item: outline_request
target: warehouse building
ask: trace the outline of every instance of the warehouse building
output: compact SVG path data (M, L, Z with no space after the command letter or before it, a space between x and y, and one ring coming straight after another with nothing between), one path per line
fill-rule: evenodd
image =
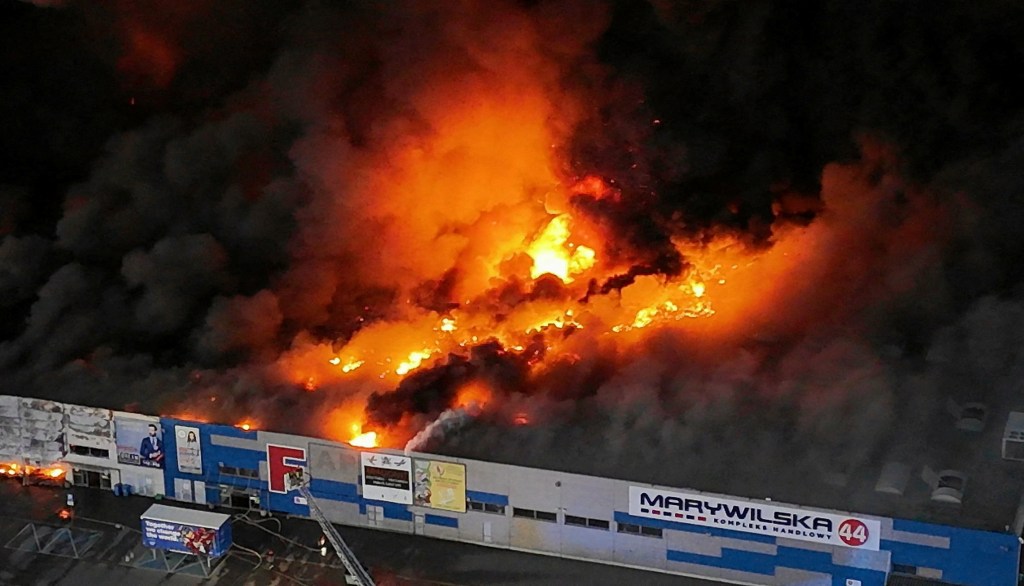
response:
M312 477L311 491L328 517L336 523L629 566L743 584L881 586L898 574L969 586L1007 586L1018 583L1020 515L1018 506L986 508L986 515L1002 515L1002 526L986 521L939 525L919 512L904 518L831 510L611 479L495 463L389 450L365 450L327 440L162 417L154 424L143 416L110 412L110 427L102 410L4 396L0 401L0 462L40 457L40 450L25 451L25 442L65 442L55 459L78 467L79 455L68 451L67 439L87 428L102 436L112 427L115 437L109 439L124 455L105 463L122 478L143 478L144 491L182 501L308 516L310 511L302 496L285 488L284 475L299 467ZM936 502L965 514L952 471L941 471L932 492ZM890 465L877 484L879 495L898 490L907 482L905 470ZM133 419L131 426L117 426L119 418ZM154 469L163 474L160 483L150 479ZM1012 439L1013 420L1012 416L1005 435ZM128 466L146 471L134 477ZM36 461L31 465L44 466L59 463ZM117 438L123 427L128 439Z

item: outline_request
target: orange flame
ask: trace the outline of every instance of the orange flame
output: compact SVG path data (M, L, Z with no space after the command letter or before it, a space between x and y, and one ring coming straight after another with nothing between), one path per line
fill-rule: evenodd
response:
M44 476L53 479L58 479L64 476L67 472L64 468L57 466L42 468L36 468L32 466L23 466L17 463L0 463L0 476L10 476L8 477L27 475L35 475Z
M375 448L379 446L378 442L377 433L373 431L358 434L349 441L350 445L357 447L370 448Z
M567 214L561 214L552 219L529 245L526 252L534 260L530 276L535 279L544 274L553 274L566 283L570 283L574 280L572 275L577 275L594 266L597 253L591 248L569 242L571 217Z
M251 420L245 419L234 426L245 431L249 431L257 429L256 423Z
M577 194L613 206L623 203L624 193L595 174L568 179L557 172L570 166L556 159L579 104L549 92L555 87L545 66L518 63L519 52L506 56L496 47L492 58L509 60L508 74L497 80L472 77L447 79L413 90L418 116L429 131L409 134L404 124L382 122L381 135L401 137L383 153L354 155L348 151L314 170L323 185L335 185L357 173L361 180L334 203L325 204L326 230L303 235L311 241L335 242L338 225L360 246L348 251L360 260L346 273L356 284L377 286L399 294L386 319L358 318L361 327L341 342L324 341L300 334L277 362L277 375L299 386L311 381L340 404L329 416L323 431L328 437L362 446L401 444L403 431L389 428L364 433L363 404L372 393L388 393L405 378L483 342L496 342L512 353L542 348L531 368L540 373L555 361L600 345L626 352L643 344L653 332L674 329L698 332L709 341L747 334L772 313L800 264L800 250L813 244L814 235L803 229L775 230L772 249L753 249L728 233L710 233L671 241L687 267L680 276L642 275L619 287L592 287L617 281L631 268L626 244L574 204ZM469 386L458 391L449 407L485 406L492 399L489 388ZM315 153L319 162L330 156L330 145L311 140L295 147L300 154ZM343 282L335 273L315 293L328 299ZM521 412L512 418L515 425L528 425L531 416ZM453 105L450 95L463 98Z
M491 390L483 384L479 382L473 382L464 386L457 392L454 404L456 407L471 411L477 411L481 410L491 401L492 395Z
M355 447L370 448L378 447L382 438L376 431L364 431L361 407L355 403L347 406L336 408L330 413L324 431L328 438L346 442Z
M420 351L414 351L409 354L408 358L404 361L396 368L395 373L401 376L406 374L419 367L432 353L430 349L424 349Z

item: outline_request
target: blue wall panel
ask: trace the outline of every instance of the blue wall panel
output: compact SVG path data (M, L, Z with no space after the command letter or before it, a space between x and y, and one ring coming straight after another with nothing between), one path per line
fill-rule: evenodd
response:
M833 564L831 553L803 549L795 547L778 546L776 557L776 566L821 572L832 576L833 586L845 586L847 578L859 579L864 586L883 586L886 581L886 572Z
M261 450L250 450L218 445L211 442L211 435L225 436L256 440L256 431L246 431L230 426L188 421L171 418L162 418L161 423L165 431L164 436L165 462L164 470L166 486L173 490L175 478L206 482L208 486L206 494L208 502L219 502L219 491L216 485L228 485L246 488L255 488L265 492L265 484L259 480L234 476L222 476L219 471L219 462L231 466L258 470L260 463L265 460L265 452ZM174 425L181 425L198 428L202 458L203 473L199 474L183 473L178 470L176 443L177 439L174 433Z
M173 478L183 478L216 482L219 475L218 464L222 462L231 466L258 469L260 462L265 461L265 452L261 450L252 450L229 447L213 444L210 439L211 435L227 436L236 438L256 440L256 432L252 431L247 432L231 426L186 421L162 417L161 422L164 429L165 463L165 475L171 487ZM199 428L201 445L203 474L190 474L179 472L177 462L176 438L173 429L173 425L182 425Z
M786 568L799 569L817 572L831 576L833 586L846 586L846 580L850 578L860 580L863 586L884 586L887 577L885 572L874 570L844 566L834 564L830 553L790 547L779 546L775 555L727 548L723 548L720 557L673 550L667 550L667 560L741 571L771 576L776 575L776 568Z
M357 485L353 483L348 483L337 481L312 478L310 485L310 490L315 498L342 502L353 503L361 502L361 495L359 495Z
M891 551L893 563L942 569L944 581L972 586L999 586L1016 584L1019 553L1019 543L1015 535L974 530L907 520L893 519L894 530L944 537L949 538L949 549L939 548L886 540L882 542L882 547Z
M731 549L723 548L721 557L671 550L667 550L667 559L671 561L742 571L771 576L775 574L775 563L774 556L755 552L748 552Z
M507 495L478 491L468 490L467 488L466 495L468 500L481 503L505 506L509 506L509 500Z
M429 514L425 514L425 523L447 527L458 528L459 524L456 518L439 515Z

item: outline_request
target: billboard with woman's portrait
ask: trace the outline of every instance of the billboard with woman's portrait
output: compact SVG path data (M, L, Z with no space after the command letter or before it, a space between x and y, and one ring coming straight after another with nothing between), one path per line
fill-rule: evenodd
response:
M177 462L178 469L180 473L194 474L202 474L202 457L200 439L200 430L196 427L180 425L174 425Z

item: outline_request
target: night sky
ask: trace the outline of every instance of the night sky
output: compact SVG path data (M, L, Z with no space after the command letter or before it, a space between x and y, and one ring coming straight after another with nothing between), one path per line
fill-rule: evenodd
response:
M471 417L458 412L429 439L431 450L658 481L727 490L771 479L781 462L796 474L838 461L849 469L932 448L941 461L948 400L986 402L994 412L1023 406L1024 270L1024 6L1014 1L940 2L623 1L619 2L305 2L206 0L183 2L0 1L0 372L3 392L100 406L228 417L254 415L270 428L321 434L313 422L341 396L369 396L368 422L424 427L450 408L455 387L471 378L493 382L496 405ZM675 243L728 236L753 252L772 250L789 230L823 230L791 283L761 283L777 309L746 332L706 352L699 335L662 330L628 351L594 343L595 353L556 363L545 377L529 377L529 349L513 357L486 343L431 366L388 388L306 390L274 369L301 346L341 347L370 323L396 321L402 303L441 314L456 307L464 272L442 252L399 276L400 254L385 234L418 234L432 209L452 216L426 243L474 233L459 201L437 192L419 209L372 183L381 175L404 173L401 152L429 152L459 121L453 114L486 102L492 88L501 107L518 99L551 127L553 174L567 184L592 174L617 190L615 201L578 190L568 204L605 236L600 254L630 268L591 282L586 299L612 295L644 275L672 280L695 266ZM569 298L561 285L527 285L511 280L485 294L500 301ZM482 218L501 217L514 207L485 172L480 180ZM442 168L474 156L453 148ZM509 423L522 411L538 417L534 426ZM751 460L740 474L727 464L739 458ZM680 464L651 473L665 457Z

